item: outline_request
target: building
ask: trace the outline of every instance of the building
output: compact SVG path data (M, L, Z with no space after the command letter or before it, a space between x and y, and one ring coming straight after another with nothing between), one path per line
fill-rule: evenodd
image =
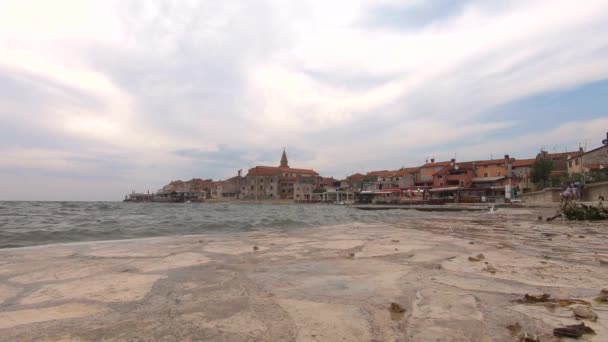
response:
M605 145L586 152L581 152L575 155L570 156L567 160L567 171L570 176L577 174L583 174L602 169L608 168L608 145Z
M433 175L441 170L446 167L449 167L451 163L450 161L435 162L435 158L432 158L431 161L426 163L419 167L417 172L416 177L415 185L420 186L433 186Z
M517 160L517 159L512 162L512 166L511 185L519 190L518 192L522 193L531 191L535 191L535 187L531 180L532 167L536 160L537 159L525 159Z
M515 159L508 156L510 155L505 155L503 159L498 159L475 161L473 162L473 166L475 170L475 177L479 178L484 177L505 177L510 178L512 173L512 164Z
M194 178L188 181L175 180L171 182L158 191L157 195L165 197L179 198L189 200L203 200L211 197L211 189L213 188L214 182L210 179L205 180L198 178Z
M433 190L442 189L463 189L472 187L472 179L474 178L475 174L472 163L456 163L454 158L452 159L449 166L444 167L433 175Z
M321 179L316 171L309 169L290 168L286 153L284 149L279 166L257 166L249 169L240 189L241 197L245 199L279 199L302 200L309 200L312 192L319 187Z
M366 180L366 176L360 173L355 173L355 174L348 176L344 181L344 182L348 187L351 190L355 191L359 191L363 190L364 184Z
M549 153L543 150L536 156L536 160L543 159L547 159L552 161L553 165L553 171L552 173L556 175L560 175L564 174L568 172L568 159L575 158L579 156L584 153L581 148L579 151L575 151L559 153Z
M399 189L409 188L415 186L415 179L418 168L402 168L397 170L390 170L374 171L368 172L366 177L370 182L371 185L368 190Z
M239 199L241 196L241 186L244 182L244 178L241 175L241 171L238 172L240 173L236 176L223 181L221 194L223 199Z

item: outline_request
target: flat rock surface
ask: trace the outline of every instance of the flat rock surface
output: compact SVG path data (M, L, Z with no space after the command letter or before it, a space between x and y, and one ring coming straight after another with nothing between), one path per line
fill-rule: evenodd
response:
M454 215L430 215L392 224L352 224L281 231L265 231L66 244L0 250L0 341L395 341L516 341L524 331L539 336L542 341L559 341L552 333L554 328L578 323L572 310L579 305L591 308L598 318L584 322L596 331L596 335L584 335L580 341L608 341L608 305L594 300L608 284L608 271L599 261L608 259L608 230L603 223L554 221L550 223L537 221L537 215L549 216L551 209L501 209L491 214L483 211ZM522 302L525 294L539 295L545 293L552 295L547 303ZM397 303L405 312L390 312L390 303ZM474 263L467 258L481 254L485 257Z

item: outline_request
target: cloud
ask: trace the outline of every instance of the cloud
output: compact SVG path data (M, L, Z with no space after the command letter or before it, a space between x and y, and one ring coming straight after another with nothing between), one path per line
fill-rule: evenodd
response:
M314 167L326 175L342 176L352 171L418 165L428 156L480 158L493 153L532 154L543 144L576 145L576 134L595 135L607 100L581 107L587 112L556 115L523 99L558 93L580 102L576 89L608 79L608 6L605 1L500 1L355 0L288 2L276 0L180 1L121 1L87 2L59 0L50 5L30 0L1 2L0 11L0 170L4 175L1 185L21 179L47 179L67 186L66 198L84 198L87 190L69 182L86 179L99 190L104 182L113 186L95 193L94 198L121 199L116 189L154 189L175 178L223 178L257 164L276 164L284 145L293 166ZM501 108L523 108L526 112L544 119L527 120L523 115L494 114ZM36 187L20 188L19 197L46 198ZM17 189L1 193L7 199L16 197ZM42 9L34 14L32 5Z

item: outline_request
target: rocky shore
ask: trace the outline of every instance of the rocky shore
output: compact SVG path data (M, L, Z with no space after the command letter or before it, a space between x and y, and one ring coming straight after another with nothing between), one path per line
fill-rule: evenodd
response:
M281 231L203 235L58 245L0 250L0 341L410 341L608 341L608 306L601 290L608 287L608 229L603 222L539 221L538 216L547 217L555 211L548 209L501 209L493 213L478 212L450 217L418 218L395 224L356 224ZM591 330L571 338L554 336L566 327L582 323Z

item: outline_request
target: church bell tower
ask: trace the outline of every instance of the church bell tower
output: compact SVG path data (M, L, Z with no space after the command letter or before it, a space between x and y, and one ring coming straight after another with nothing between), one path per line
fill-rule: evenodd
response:
M280 167L289 168L288 161L285 150L284 148L282 155L280 163Z

